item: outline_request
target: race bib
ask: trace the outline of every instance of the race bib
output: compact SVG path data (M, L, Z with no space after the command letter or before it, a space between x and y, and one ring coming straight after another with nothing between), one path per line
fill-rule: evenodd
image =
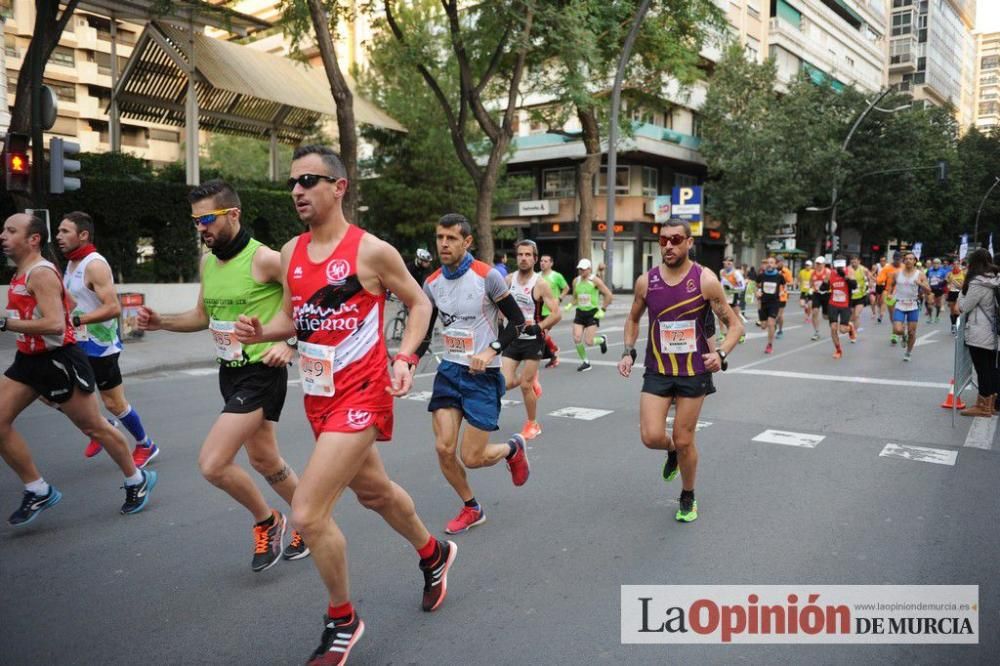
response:
M659 321L660 342L661 352L675 354L697 352L696 322L691 320L683 321Z
M762 290L764 294L772 295L776 293L778 284L775 282L762 282Z
M930 278L930 284L933 288L940 285L942 281L940 277L935 276Z
M90 339L88 331L87 326L88 325L82 324L78 327L74 327L74 335L76 342L84 342ZM78 316L83 313L77 312L76 311L73 315Z
M455 328L449 328L444 331L442 335L445 347L446 353L455 355L470 356L473 354L473 334L470 330Z
M577 302L578 306L586 307L590 307L592 303L591 300L591 294L587 293L582 294L577 294Z
M243 351L242 344L235 338L235 322L229 321L221 321L212 319L209 326L216 348L216 355L218 359L229 362L243 360Z
M897 309L904 310L912 310L917 308L918 304L916 299L899 299L897 302Z
M331 346L304 342L300 341L298 345L300 374L304 392L308 395L331 397L335 395L333 368L335 356L335 347Z

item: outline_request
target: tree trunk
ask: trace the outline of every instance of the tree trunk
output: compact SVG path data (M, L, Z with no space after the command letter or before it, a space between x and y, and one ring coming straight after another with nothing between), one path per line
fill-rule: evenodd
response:
M323 8L321 0L308 0L309 8L321 57L336 106L340 155L346 169L349 185L344 201L343 210L348 222L356 223L360 181L358 175L357 152L358 145L353 107L353 95L340 69L331 35L331 19Z
M590 258L592 253L592 225L594 213L594 178L599 170L602 154L600 143L599 126L597 121L595 109L591 107L585 108L577 107L577 114L582 126L582 136L585 149L585 157L577 170L577 193L580 203L578 219L578 258Z
M492 205L503 157L510 142L510 138L506 133L501 133L493 149L477 186L476 223L476 245L478 249L478 255L481 260L492 265L494 251L493 236Z

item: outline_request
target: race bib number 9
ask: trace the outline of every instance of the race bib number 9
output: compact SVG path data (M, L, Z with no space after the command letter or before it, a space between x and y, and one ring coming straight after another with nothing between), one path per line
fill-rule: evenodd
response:
M776 293L778 284L775 282L762 282L762 290L764 294L772 295Z
M675 354L697 352L696 322L692 320L685 321L659 322L660 343L661 353L670 353Z
M298 346L299 356L299 367L304 393L308 395L331 397L335 395L333 368L335 356L335 347L304 342L300 342Z
M465 329L449 328L444 331L442 335L446 352L454 355L471 356L473 353L473 335L471 331Z
M243 359L243 351L242 344L235 338L235 322L229 321L221 321L212 319L209 328L212 335L216 348L216 354L218 359L229 362L234 361L239 361Z

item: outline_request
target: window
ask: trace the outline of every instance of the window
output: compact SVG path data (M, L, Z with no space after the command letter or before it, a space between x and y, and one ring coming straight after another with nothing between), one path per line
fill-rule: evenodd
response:
M8 76L7 85L8 95L15 95L17 86L17 77L12 76Z
M698 113L692 112L692 135L697 138L702 138L702 121Z
M180 133L176 131L166 130L154 128L149 128L149 136L150 140L155 140L176 143L180 143Z
M61 82L50 80L44 80L44 84L52 88L55 93L58 100L70 102L76 102L76 90L74 85L69 83Z
M571 167L569 168L549 169L543 170L542 174L543 186L543 198L571 198L576 196L576 169Z
M891 35L896 36L908 34L911 34L912 30L912 13L908 12L905 12L892 15L892 22Z
M663 120L664 121L662 126L668 129L673 129L674 125L674 112L672 108L668 108L664 110Z
M655 115L653 111L637 105L630 110L630 116L633 122L644 124L655 124Z
M759 59L757 57L760 50L760 40L748 35L745 47L745 51L748 59L755 62Z
M690 187L698 185L698 179L696 176L679 173L674 173L674 187Z
M17 47L16 37L11 34L4 34L4 44L6 56L10 58L20 58L20 53Z
M917 60L917 71L924 71L926 68L926 57L919 57Z
M658 169L654 167L642 166L642 193L644 197L654 197L658 195L659 175Z
M61 46L57 46L52 52L49 62L53 64L69 67L75 67L75 58L73 49Z
M907 7L913 5L913 0L893 0L892 6L895 10L895 8Z
M848 65L848 66L853 68L855 66L855 62L853 58L845 55L845 59Z
M615 189L615 195L629 195L629 167L625 166L620 166L616 168ZM602 167L597 177L597 186L595 189L595 194L600 195L607 195L607 167Z
M989 56L984 56L981 60L981 69L992 69L1000 67L1000 55L991 55Z
M747 12L749 16L759 19L760 15L759 4L759 0L747 0Z
M7 18L13 18L13 0L0 0L0 16Z

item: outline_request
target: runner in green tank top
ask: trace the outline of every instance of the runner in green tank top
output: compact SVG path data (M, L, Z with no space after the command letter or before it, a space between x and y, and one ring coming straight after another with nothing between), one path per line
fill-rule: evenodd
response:
M585 257L577 263L578 276L573 280L573 300L566 308L576 306L576 313L573 324L573 337L577 352L582 362L577 368L578 372L589 371L591 367L585 347L599 345L603 355L607 350L607 335L596 335L600 320L604 317L605 310L613 300L612 293L601 279L592 275L592 262Z
M860 331L860 320L862 312L869 301L869 285L874 284L874 276L861 264L857 256L853 255L850 258L850 267L847 275L856 281L856 287L851 294L851 320L855 332ZM857 335L849 341L855 344Z
M203 240L213 253L202 260L201 290L195 307L181 314L163 315L144 307L139 316L140 327L146 330L165 330L179 332L211 331L219 364L219 382L225 405L202 446L198 462L203 476L245 507L253 516L254 551L251 568L258 573L285 559L300 559L309 555L309 550L296 530L282 554L283 540L287 524L285 516L270 506L247 472L234 462L240 447L245 447L252 466L290 506L299 479L281 457L274 429L284 403L288 379L287 368L294 354L294 338L287 343L241 344L234 335L234 323L241 314L254 316L267 323L281 307L283 298L283 279L280 254L250 237L249 231L241 226L240 200L233 187L222 181L209 181L189 193L193 220Z

